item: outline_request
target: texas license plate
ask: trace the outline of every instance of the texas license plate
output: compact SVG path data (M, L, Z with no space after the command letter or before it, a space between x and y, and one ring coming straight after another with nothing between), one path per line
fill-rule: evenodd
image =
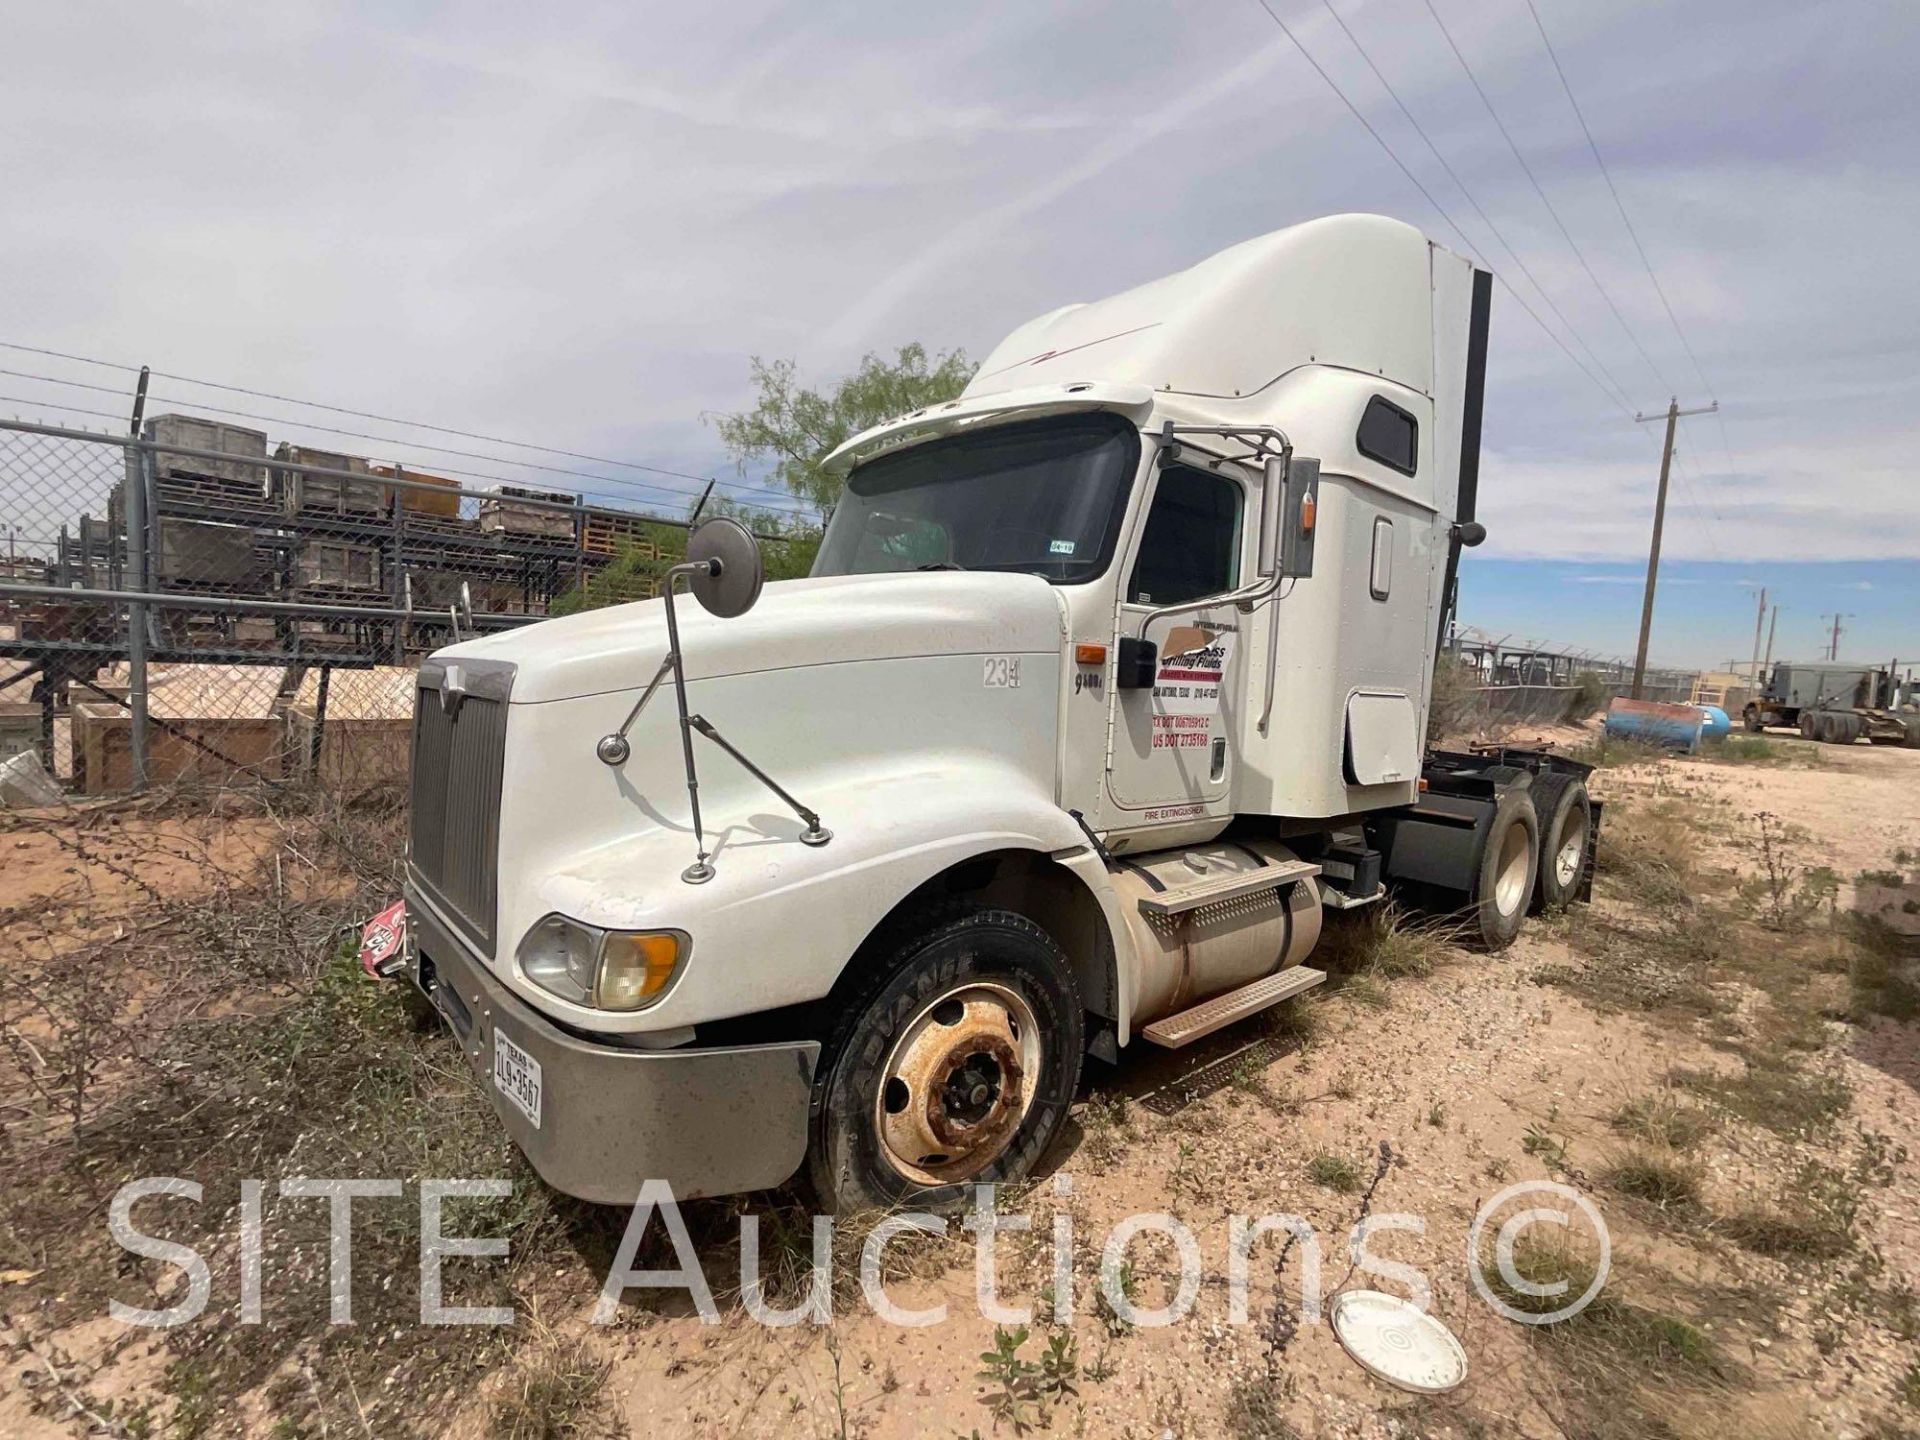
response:
M541 1066L537 1060L496 1029L493 1035L493 1078L497 1089L526 1116L536 1129L540 1127L542 1100Z

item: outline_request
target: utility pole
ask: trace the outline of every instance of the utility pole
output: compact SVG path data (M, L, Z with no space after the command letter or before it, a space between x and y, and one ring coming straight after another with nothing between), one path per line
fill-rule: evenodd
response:
M1776 603L1773 607L1768 629L1763 671L1770 672L1775 635L1780 606Z
M1753 656L1750 676L1752 684L1757 688L1760 681L1760 662L1763 624L1766 617L1767 603L1767 589L1763 586L1759 590L1756 624L1753 645Z
M1666 504L1677 421L1680 417L1717 412L1717 400L1708 406L1681 410L1675 398L1671 398L1665 417L1666 425L1639 636L1630 695L1634 699L1642 698L1655 595ZM1635 414L1635 423L1645 423L1662 417Z
M1823 621L1831 619L1832 623L1829 643L1827 650L1827 660L1837 660L1839 643L1842 632L1842 621L1846 618L1852 618L1850 612L1846 613L1836 613L1821 616Z

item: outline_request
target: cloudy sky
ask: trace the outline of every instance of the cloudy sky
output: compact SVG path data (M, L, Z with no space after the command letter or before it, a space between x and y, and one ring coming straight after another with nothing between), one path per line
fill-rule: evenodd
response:
M1919 399L1920 7L1905 0L1534 1L1693 355L1649 282L1523 0L1268 1L1464 233L1409 182L1257 0L999 6L289 4L13 7L0 51L0 340L701 475L727 464L701 414L745 404L748 355L790 356L823 381L906 339L981 353L1028 315L1154 278L1246 236L1341 209L1397 214L1498 270L1482 495L1492 537L1467 569L1465 619L1605 650L1631 648L1657 461L1657 434L1628 413L1719 398L1722 414L1683 423L1655 654L1693 664L1747 653L1756 584L1783 600L1781 654L1808 654L1823 612L1849 613L1847 651L1920 651L1920 524L1910 407ZM337 444L437 468L516 473L424 446L539 456L156 379L162 398L251 410L275 436L328 441L296 418L380 434ZM24 376L125 387L125 371L0 349L0 411L105 424L53 404L122 412L122 398ZM555 484L666 504L691 481L545 456L611 480L548 476ZM1434 11L1560 217L1556 220L1502 138ZM1466 188L1463 193L1382 87L1384 76Z

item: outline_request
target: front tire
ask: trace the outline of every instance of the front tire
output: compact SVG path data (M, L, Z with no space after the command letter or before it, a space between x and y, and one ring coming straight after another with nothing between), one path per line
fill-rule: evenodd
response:
M1764 723L1762 714L1756 705L1749 704L1743 712L1743 724L1746 731L1751 734L1758 734L1764 731Z
M1068 959L1046 930L1012 911L972 908L929 918L908 930L856 994L830 1036L814 1089L808 1155L809 1178L822 1205L834 1211L911 1207L938 1210L964 1207L973 1185L1018 1179L1030 1171L1057 1135L1076 1091L1084 1046L1084 1008Z

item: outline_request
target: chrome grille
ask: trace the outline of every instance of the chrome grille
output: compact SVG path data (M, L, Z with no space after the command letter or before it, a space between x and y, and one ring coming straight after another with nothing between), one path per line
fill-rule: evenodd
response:
M411 863L414 880L483 954L492 955L497 897L497 846L511 665L430 662L421 669L416 698L411 761ZM443 689L459 696L454 703L443 703Z

